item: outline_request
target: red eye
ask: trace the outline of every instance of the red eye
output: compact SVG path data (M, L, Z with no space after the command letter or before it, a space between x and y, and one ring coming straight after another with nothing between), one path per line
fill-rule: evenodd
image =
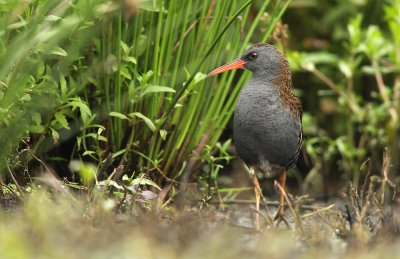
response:
M247 57L251 60L253 60L257 58L258 56L258 54L254 52L250 53L251 54Z

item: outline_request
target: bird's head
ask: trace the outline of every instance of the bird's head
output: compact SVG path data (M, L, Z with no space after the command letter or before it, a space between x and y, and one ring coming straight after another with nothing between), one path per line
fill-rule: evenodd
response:
M237 69L247 69L253 72L254 76L260 75L261 76L265 76L271 78L275 78L280 75L282 69L288 69L287 61L283 54L274 46L265 43L262 43L254 45L244 52L240 58L236 59L231 62L217 68L210 72L207 77L210 77L230 70Z

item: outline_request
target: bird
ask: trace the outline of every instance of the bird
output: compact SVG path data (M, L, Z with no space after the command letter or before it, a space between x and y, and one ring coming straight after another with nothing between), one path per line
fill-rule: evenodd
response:
M302 116L302 105L300 100L293 92L290 68L287 58L276 46L265 43L259 43L250 47L238 58L211 71L207 76L208 78L227 71L237 69L245 69L252 72L252 77L242 89L238 98L233 117L233 141L237 153L241 160L246 164L254 185L257 212L255 221L256 229L259 229L259 216L260 200L262 193L256 173L260 171L269 176L278 176L277 186L280 194L279 203L276 214L274 218L277 223L284 221L288 227L285 217L285 206L284 208L287 170L295 166L297 162L302 146L303 139Z

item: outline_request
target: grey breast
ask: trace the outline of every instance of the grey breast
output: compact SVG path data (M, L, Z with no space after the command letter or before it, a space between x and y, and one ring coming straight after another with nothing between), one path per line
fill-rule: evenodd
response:
M288 107L284 106L281 100L278 87L265 82L261 82L251 79L241 92L238 101L234 115L234 143L239 157L248 165L258 165L267 163L273 167L289 167L291 162L296 155L299 149L301 134L301 121L290 111Z

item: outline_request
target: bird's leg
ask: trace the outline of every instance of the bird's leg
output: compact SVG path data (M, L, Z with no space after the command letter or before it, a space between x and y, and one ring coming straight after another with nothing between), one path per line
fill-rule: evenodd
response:
M280 216L284 216L284 199L286 183L286 171L284 170L282 170L279 176L280 194L280 203L278 213Z
M283 168L279 175L278 184L280 186L278 186L280 193L280 201L279 206L277 210L276 214L274 218L277 222L278 225L282 220L289 228L289 225L285 217L285 209L284 204L285 198L286 192L285 194L286 180L286 170L284 169Z
M254 187L255 192L256 206L255 224L255 228L257 231L260 230L259 216L260 210L259 211L260 206L261 190L259 182L256 175L256 170L254 167L250 167L249 170L250 176L252 179Z

